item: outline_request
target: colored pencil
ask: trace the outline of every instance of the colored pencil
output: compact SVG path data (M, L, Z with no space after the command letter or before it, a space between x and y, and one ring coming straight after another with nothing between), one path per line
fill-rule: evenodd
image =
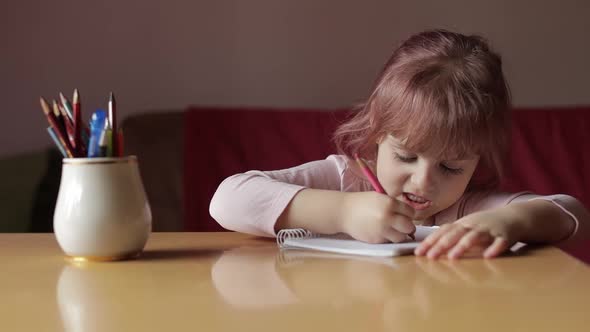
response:
M73 111L74 137L76 152L77 156L84 156L84 151L83 144L81 134L83 125L82 120L81 110L78 91L79 90L75 89L73 97Z
M363 173L374 189L376 191L379 193L386 194L385 190L383 188L379 182L377 178L363 160L357 155L355 155L355 158L359 166Z
M55 118L54 114L51 110L49 105L42 96L40 98L40 103L43 111L47 118L50 125L53 129L57 137L61 144L64 148L67 156L69 157L73 157L73 150L67 138L67 134L59 130L59 126Z
M64 122L64 125L68 124L66 125L72 126L72 121L67 114L67 113L64 108L61 104L62 103L58 103L58 108L59 106L60 113Z
M123 130L121 127L118 131L117 136L117 144L118 142L117 151L117 157L123 157L124 151L124 139Z
M108 118L109 126L112 131L112 136L111 142L113 150L113 155L118 156L119 154L118 149L117 136L118 130L117 132L116 109L116 101L113 92L110 92L109 98L108 109Z
M66 127L67 119L64 119L64 117L61 113L60 110L53 107L52 110L57 123L60 131L62 132L66 132L67 134Z
M73 124L72 119L70 119L67 113L61 103L58 103L58 107L61 115L64 121L64 124L67 126L68 130L72 130L72 134L73 132Z
M73 124L73 116L72 107L70 103L66 97L60 92L59 95L61 103L65 110L69 118L72 122Z
M76 150L75 143L73 133L73 128L69 120L65 120L65 125L64 127L65 131L61 131L65 133L67 137L69 142L73 149L72 151L75 157L76 155L75 148ZM60 106L59 106L57 101L53 99L52 103L52 107L54 114L56 113L60 113Z
M64 158L67 158L68 156L64 147L61 143L54 130L51 126L49 127L47 127L47 131L57 147Z
M90 137L90 132L89 128L86 123L82 121L81 135L84 149L87 149L88 142ZM74 92L73 100L77 99L78 104L77 107L74 103L74 108L78 107L80 111L81 116L83 117L81 108L80 95L78 89L75 89ZM76 99L75 95L78 95Z

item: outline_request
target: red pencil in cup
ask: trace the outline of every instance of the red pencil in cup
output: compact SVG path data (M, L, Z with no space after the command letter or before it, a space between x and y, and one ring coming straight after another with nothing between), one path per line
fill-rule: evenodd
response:
M59 109L63 120L65 125L72 127L72 121L67 114L67 113L61 104L58 104Z
M381 185L377 178L364 161L364 160L359 157L358 154L355 154L355 159L357 162L360 168L367 179L371 184L375 191L382 194L386 194L385 190L384 189ZM414 234L408 234L412 240L416 240Z
M56 110L55 104L54 107L52 109L55 119L60 131L66 133L67 133L67 130L66 125L68 120L64 118L58 107Z
M86 154L87 144L89 140L90 135L90 131L87 125L83 120L82 123L81 130L82 146L84 150L82 155L85 156ZM74 108L78 108L81 115L82 115L81 106L80 95L78 89L75 89L74 92L73 100L75 100L78 105L74 105Z
M73 146L73 140L74 130L72 121L69 119L67 114L65 110L61 104L57 104L60 111L62 118L64 122L65 129L64 133L65 133Z
M115 98L113 92L110 92L109 98L108 109L108 121L109 125L112 130L112 138L110 144L112 144L113 156L119 156L118 135L116 119L116 103Z
M47 118L50 125L53 129L56 135L62 146L63 146L68 157L73 157L73 150L71 144L70 144L66 133L60 130L54 114L51 110L49 105L42 96L40 98L40 103L43 111Z
M73 123L73 114L71 105L67 98L60 92L59 95L61 103L67 114L70 121Z
M84 151L82 139L81 134L83 124L82 119L78 90L75 88L73 98L73 110L74 138L77 157L78 156L82 157L84 155Z
M71 123L67 118L67 115L64 121L64 131L63 131L66 137L68 138L69 142L74 150L72 151L76 156L75 149L75 143L74 136L73 127ZM54 114L56 113L60 113L64 112L63 108L58 104L56 100L52 100L52 106Z
M118 142L117 151L117 155L118 157L122 157L124 153L124 141L123 130L121 127L118 131L117 136L117 144Z

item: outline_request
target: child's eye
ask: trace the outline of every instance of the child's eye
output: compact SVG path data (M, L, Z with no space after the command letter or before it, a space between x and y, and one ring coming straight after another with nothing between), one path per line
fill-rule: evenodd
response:
M447 174L457 175L463 173L463 169L461 168L453 168L448 166L444 164L440 164L440 166L443 172Z
M403 162L407 162L407 163L415 161L418 158L414 156L407 156L401 155L397 153L394 153L396 159L397 159Z

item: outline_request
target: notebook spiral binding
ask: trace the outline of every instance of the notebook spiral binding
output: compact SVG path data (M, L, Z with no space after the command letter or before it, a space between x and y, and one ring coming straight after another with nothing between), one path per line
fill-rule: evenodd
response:
M317 235L307 230L300 228L296 228L292 229L284 229L279 231L276 236L276 241L278 245L280 248L284 248L284 244L285 240L293 238L307 238L316 237Z

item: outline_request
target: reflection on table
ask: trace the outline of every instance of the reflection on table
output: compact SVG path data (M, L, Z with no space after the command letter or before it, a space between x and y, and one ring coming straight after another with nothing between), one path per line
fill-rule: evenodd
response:
M3 249L0 253L0 288L1 331L68 331L302 331L335 330L339 331L442 330L496 331L501 330L548 331L585 331L587 327L587 309L590 305L590 269L551 246L493 260L432 261L412 256L381 259L358 256L346 256L306 251L279 251L274 241L233 233L153 233L143 254L138 260L107 263L74 263L65 259L52 234L0 234Z

